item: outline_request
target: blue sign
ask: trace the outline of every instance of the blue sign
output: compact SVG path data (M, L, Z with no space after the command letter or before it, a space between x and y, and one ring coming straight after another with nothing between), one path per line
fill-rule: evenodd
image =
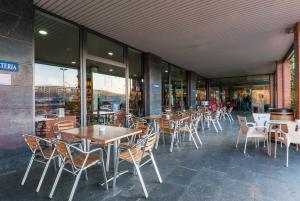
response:
M160 84L156 83L157 84L152 84L152 87L155 88L160 88Z
M19 71L19 64L15 62L5 61L1 61L0 59L0 70L8 71L17 72Z

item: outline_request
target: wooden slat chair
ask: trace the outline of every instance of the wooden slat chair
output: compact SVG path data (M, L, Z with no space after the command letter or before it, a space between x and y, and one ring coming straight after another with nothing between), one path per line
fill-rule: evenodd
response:
M108 188L105 167L103 156L103 152L102 148L97 148L90 151L86 152L74 146L61 141L55 140L57 141L53 141L53 143L61 159L62 163L59 170L52 188L49 197L52 198L58 182L60 178L62 171L64 170L70 173L75 176L76 176L75 182L74 183L68 200L70 201L72 200L81 175L84 170L85 173L87 169L95 165L101 165L105 182L105 186L107 190ZM66 168L67 164L70 168L71 169ZM95 154L98 153L100 154Z
M174 121L163 118L162 118L159 120L160 134L164 135L163 136L163 141L165 145L165 135L169 135L171 138L170 152L172 152L175 141L178 137L178 132L176 128L177 128L176 123Z
M25 134L22 135L22 136L29 147L32 153L31 159L30 160L26 171L21 183L21 185L24 185L32 165L34 161L44 164L45 164L45 166L36 191L38 192L39 191L51 161L53 161L56 170L56 166L55 159L58 158L58 155L55 148L53 148L51 141L36 136Z
M82 140L73 137L65 136L61 135L61 131L74 128L76 127L75 124L75 122L67 120L58 122L54 125L55 131L56 131L58 135L57 138L68 143L80 143L81 141Z
M192 115L189 115L189 118L183 121L180 128L179 129L179 133L182 133L184 138L186 133L190 134L189 135L189 139L192 140L196 148L197 150L198 148L198 146L196 141L195 139L196 137L202 147L202 142L199 136L198 131L198 127L200 119L199 118L195 119L194 119Z
M139 140L137 143L132 146L128 147L124 147L120 146L121 151L120 154L120 159L124 160L133 165L136 171L143 189L145 197L147 198L148 197L148 193L142 176L140 170L141 167L150 162L152 162L153 165L157 175L159 182L162 183L162 179L159 172L156 162L153 155L152 151L155 145L157 136L158 136L157 133L154 133L143 137L145 138ZM142 160L146 158L150 158L149 159L145 161L141 164Z

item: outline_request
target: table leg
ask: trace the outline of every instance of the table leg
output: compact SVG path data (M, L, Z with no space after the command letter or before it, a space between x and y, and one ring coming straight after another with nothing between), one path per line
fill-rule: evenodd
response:
M269 127L269 131L268 142L269 140L268 145L268 155L271 156L271 139L272 131L271 133L272 124L270 124Z
M113 144L114 148L114 173L113 184L113 188L117 187L116 186L116 181L118 173L118 159L119 161L118 156L119 158L118 154L119 156L118 149L118 145L119 141L117 139L116 142L115 140Z

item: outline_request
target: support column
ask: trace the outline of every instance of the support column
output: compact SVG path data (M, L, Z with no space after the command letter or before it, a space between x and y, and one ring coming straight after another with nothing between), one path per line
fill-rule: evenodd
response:
M275 91L274 86L275 88L275 82L274 78L275 74L270 74L269 78L270 82L270 101L272 109L274 106L275 108Z
M162 88L161 83L162 85L161 64L161 58L151 53L145 53L144 56L144 75L145 91L144 95L145 105L145 115L160 114L161 114L162 110Z
M210 86L209 82L210 84L210 80L208 79L206 79L206 87L205 85L206 91L206 100L209 101L210 97L209 84Z
M277 83L276 81L277 87L276 86L277 90L277 94L276 107L279 108L283 108L283 85L282 87L283 81L283 66L282 62L277 62L276 67L276 77Z
M194 72L190 71L187 72L188 88L188 107L191 108L189 107L195 108L196 106L196 90L197 76Z
M287 60L283 62L283 67L282 71L283 75L282 90L283 98L282 103L283 101L283 108L290 108L291 104L291 81L290 66L290 62L291 61Z
M300 66L299 62L300 56L300 52L299 47L300 49L300 23L299 21L296 25L295 29L294 40L294 45L295 63L295 105L294 114L296 119L300 119L300 82Z

